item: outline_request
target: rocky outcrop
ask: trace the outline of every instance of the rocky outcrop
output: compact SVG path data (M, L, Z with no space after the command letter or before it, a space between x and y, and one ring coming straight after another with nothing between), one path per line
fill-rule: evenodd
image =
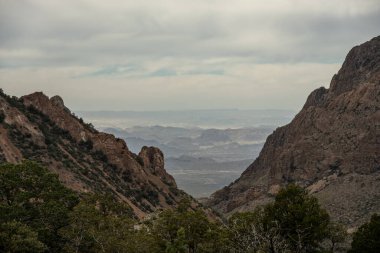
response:
M380 211L380 183L379 179L380 171L380 37L376 37L370 41L353 48L349 53L339 72L333 77L329 89L319 88L310 94L303 108L296 116L291 123L275 130L268 138L258 158L244 171L239 179L213 194L207 204L223 213L228 214L238 211L251 209L258 205L269 202L281 187L292 182L307 188L314 194L319 197L322 203L330 212L333 218L347 224L356 225L361 223L373 213ZM357 181L360 186L352 187Z
M0 97L0 112L2 120L0 124L0 160L16 163L26 159L36 160L58 174L61 181L67 186L79 192L94 192L107 193L128 204L138 218L143 218L148 214L157 210L174 207L183 198L189 196L177 188L174 178L165 171L164 164L164 156L159 149L152 147L143 147L139 155L130 152L124 140L117 138L110 134L99 132L91 124L87 124L70 112L60 97L56 96L49 98L40 91L20 98L10 97L1 92ZM198 205L195 200L193 206Z
M173 177L166 172L164 168L164 156L160 149L159 149L155 147L149 147L143 146L138 156L141 160L143 164L144 167L149 169L152 174L156 175L162 180L176 187L176 183Z

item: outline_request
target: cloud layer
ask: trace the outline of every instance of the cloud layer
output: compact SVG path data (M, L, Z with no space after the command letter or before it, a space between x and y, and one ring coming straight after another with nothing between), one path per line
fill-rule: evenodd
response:
M61 94L70 106L76 109L110 109L127 110L225 108L280 108L299 109L311 90L323 85L327 86L331 77L338 69L349 49L379 34L380 14L380 4L378 0L328 0L315 1L283 0L256 1L248 0L206 0L108 1L0 0L0 77L1 87L11 94L20 95L37 90L44 90L48 95Z

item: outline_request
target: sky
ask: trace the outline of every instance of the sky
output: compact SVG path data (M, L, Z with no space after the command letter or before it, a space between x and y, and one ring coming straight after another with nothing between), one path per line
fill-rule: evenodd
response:
M149 0L74 0L0 0L0 86L7 94L19 96L42 90L47 96L60 95L71 110L176 110L233 108L242 109L282 109L299 110L311 91L321 86L328 87L333 74L338 71L346 55L351 48L380 34L380 0L320 0L316 1L286 0Z

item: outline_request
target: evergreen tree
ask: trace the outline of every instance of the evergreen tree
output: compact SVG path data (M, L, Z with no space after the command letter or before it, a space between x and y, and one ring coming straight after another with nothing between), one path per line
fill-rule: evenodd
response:
M286 188L281 189L276 196L273 204L268 204L265 208L266 217L264 221L268 228L279 226L280 234L285 238L289 245L292 252L312 252L316 251L323 240L328 237L328 233L329 215L325 210L321 208L316 198L307 194L306 190L293 184L289 184Z
M69 219L68 215L70 211L78 202L78 197L70 190L65 187L59 182L58 177L36 163L28 161L24 161L23 163L15 165L11 164L4 164L0 166L0 224L16 221L23 224L38 234L38 239L48 247L48 251L55 252L59 251L64 243L62 239L58 234L59 229L68 225Z
M342 224L331 222L328 227L328 236L327 238L330 244L331 245L330 250L331 253L336 252L338 245L344 242L346 242L345 241L347 237L347 233L346 229Z
M176 210L165 210L158 216L157 220L153 221L152 228L153 233L156 237L156 239L162 250L168 252L172 252L176 250L179 252L193 253L204 252L222 252L223 245L220 244L220 232L223 231L218 229L218 225L210 222L204 212L198 209L194 210L191 208L189 200L181 200L181 202Z
M351 245L351 250L350 248L349 253L378 253L380 250L380 215L374 214L369 222L364 224L354 233L353 238Z
M38 234L25 224L15 221L10 221L12 222L7 222L0 224L0 252L16 252L31 253L35 253L44 252L47 248L42 242L38 240Z
M108 196L91 195L83 196L81 201L69 215L69 225L61 229L60 233L67 242L65 247L65 251L70 252L135 252L133 240L134 230L134 222L129 216L130 209Z

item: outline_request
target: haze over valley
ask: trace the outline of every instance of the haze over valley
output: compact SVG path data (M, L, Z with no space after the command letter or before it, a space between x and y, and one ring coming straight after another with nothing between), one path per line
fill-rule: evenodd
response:
M165 166L167 170L175 179L179 187L195 197L207 197L212 193L238 178L241 174L258 155L268 135L279 126L287 124L293 117L295 112L288 110L234 110L212 110L140 112L132 111L107 112L97 111L81 111L76 113L87 122L91 122L100 130L113 134L117 137L124 139L132 152L138 153L143 146L154 146L162 150L165 156Z

